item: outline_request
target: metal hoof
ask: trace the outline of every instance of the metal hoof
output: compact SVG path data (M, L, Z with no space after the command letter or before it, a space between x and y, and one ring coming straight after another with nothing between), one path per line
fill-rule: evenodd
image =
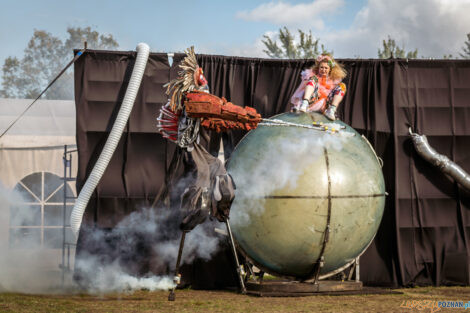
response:
M171 291L168 297L168 301L175 301L175 292L173 291Z

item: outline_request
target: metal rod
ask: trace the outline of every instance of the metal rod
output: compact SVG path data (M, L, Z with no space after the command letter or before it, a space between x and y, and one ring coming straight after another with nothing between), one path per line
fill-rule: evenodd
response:
M350 281L352 280L352 276L355 271L356 265L356 261L354 261L354 263L350 266L350 270L348 275L348 279L346 280Z
M237 252L234 241L230 225L230 224L227 217L225 221L230 242L234 256L235 261L239 278L240 284L241 293L246 295L246 289L243 277L243 270L239 262Z
M251 277L253 277L254 280L256 280L256 278L252 268L252 265L248 262L246 262L245 265L246 268L249 276L248 278Z
M382 194L358 195L335 195L327 196L329 195L324 196L320 195L319 196L315 195L302 196L282 195L267 195L262 198L267 199L345 199L364 198L368 198L383 197L387 196L387 192Z
M63 237L62 244L62 261L61 265L62 273L62 277L61 284L62 282L62 287L64 287L65 279L65 248L66 238L65 240L66 230L65 226L66 222L66 204L67 200L66 196L66 188L67 166L67 145L64 145L63 162L64 175L63 178L63 196L64 194L63 203L63 222L62 233Z
M357 257L356 260L355 277L356 282L359 282L360 280L360 272L359 257Z
M182 234L179 247L176 265L175 268L175 272L174 281L175 285L170 291L170 293L168 297L168 301L175 301L176 296L175 295L175 290L177 286L180 282L181 276L179 272L179 269L183 250L184 246L185 238L187 232L183 230Z
M70 153L68 156L69 173L69 178L73 177L72 176L72 156Z

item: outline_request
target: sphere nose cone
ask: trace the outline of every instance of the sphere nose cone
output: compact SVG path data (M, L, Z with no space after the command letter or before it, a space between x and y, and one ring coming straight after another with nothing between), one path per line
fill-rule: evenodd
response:
M366 140L353 129L340 121L335 121L336 127L341 127L346 135L289 126L260 126L249 133L238 145L232 154L227 168L237 185L236 196L231 208L231 220L234 236L244 254L256 265L267 272L277 275L304 278L311 275L315 263L322 255L325 262L319 274L325 275L351 262L365 249L375 236L383 214L385 199L384 179L377 157ZM285 113L272 118L300 124L310 125L314 122L332 123L321 114Z

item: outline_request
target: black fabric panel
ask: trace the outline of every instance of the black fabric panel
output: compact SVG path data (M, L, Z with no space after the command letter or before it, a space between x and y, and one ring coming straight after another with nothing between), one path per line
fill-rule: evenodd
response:
M386 191L390 194L386 199L385 209L382 221L374 241L361 258L361 280L365 283L370 285L397 286L397 266L399 262L397 253L396 226L394 209L395 181L395 150L394 139L392 135L394 127L394 117L393 113L394 101L398 99L393 96L396 77L403 69L403 62L391 61L363 60L342 60L349 75L344 80L347 86L347 92L339 109L339 117L366 137L374 147L378 156L384 161L383 169Z
M166 54L153 54L149 59L141 86L138 93L129 121L116 151L95 192L95 196L101 197L140 198L149 199L154 198L164 180L166 153L165 149L166 141L155 132L156 119L160 106L166 102L163 85L171 78L171 73ZM98 158L122 102L135 59L135 53L131 52L114 53L110 52L92 52L85 53L75 64L77 125L77 144L79 151L79 166L77 184L79 190ZM106 227L101 223L106 223L108 228L114 226L110 221L95 218L101 213L87 209L85 215L86 221L93 221L96 225ZM123 216L119 214L114 214L113 209L105 208L104 215L114 215L113 222L118 222ZM98 206L94 209L98 211L102 208ZM136 207L126 210L134 211Z
M432 146L470 173L470 84L470 60L367 60L345 59L341 61L349 72L345 80L348 90L338 111L340 118L366 136L384 162L383 170L388 194L383 220L374 241L361 258L361 278L366 284L393 286L421 284L469 284L470 195L436 169L416 155L408 134L408 127L412 126L414 131L426 134ZM175 53L173 67L168 65L166 54L151 54L130 121L116 152L86 211L85 223L91 226L111 228L124 217L141 206L150 204L161 186L175 146L165 141L155 133L155 121L159 107L167 101L162 85L176 76L178 62L185 56ZM77 115L77 143L79 151L79 169L77 185L80 189L100 153L125 92L135 56L135 52L116 52L88 51L75 63L75 79ZM209 82L211 92L236 104L255 107L265 118L290 110L288 100L300 81L300 71L314 62L310 60L284 60L198 55L198 60ZM245 132L233 131L223 135L211 133L206 146L214 156L218 153L218 144L223 137L225 154L227 158ZM200 283L201 275L195 276L195 269L188 268L195 285ZM213 281L209 284L216 289L224 284ZM84 247L79 242L78 251Z
M450 283L469 284L468 231L468 210L463 207L469 200L469 194L417 155L407 135L407 124L412 125L415 131L426 134L431 145L440 153L444 154L468 171L470 168L468 142L470 134L467 124L464 119L470 113L470 104L464 99L469 93L470 63L466 61L414 61L408 63L402 79L398 82L397 91L404 100L395 104L396 127L394 136L397 143L396 158L396 181L397 189L395 213L398 226L397 234L400 271L399 282L404 285L424 284L437 285ZM459 268L459 275L451 268Z

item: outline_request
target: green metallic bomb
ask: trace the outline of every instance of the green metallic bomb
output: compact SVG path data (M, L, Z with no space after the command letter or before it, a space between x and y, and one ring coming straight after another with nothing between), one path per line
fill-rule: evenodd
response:
M292 126L261 126L249 132L240 142L231 155L227 168L237 186L236 195L231 208L230 218L233 234L239 247L245 256L261 269L274 275L302 279L311 278L322 255L323 265L319 271L320 278L325 277L352 263L368 246L375 236L383 214L385 201L385 186L380 162L368 141L348 125L340 121L333 122L343 126L342 132L349 136L328 132ZM270 118L298 124L310 125L314 122L332 123L322 115L315 113L285 113Z

